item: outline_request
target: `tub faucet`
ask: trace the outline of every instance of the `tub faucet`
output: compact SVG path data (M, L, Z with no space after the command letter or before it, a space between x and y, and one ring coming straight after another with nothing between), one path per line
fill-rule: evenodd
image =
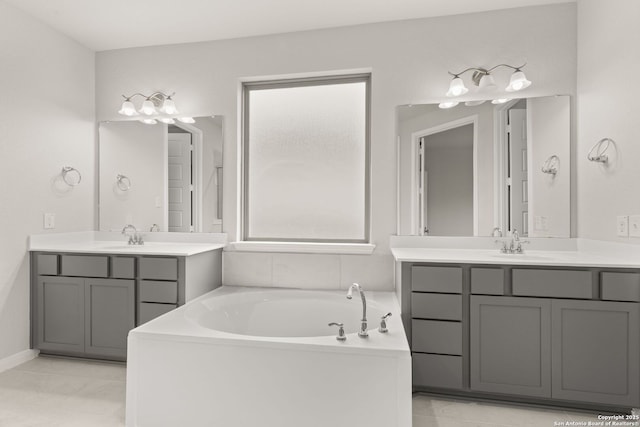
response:
M352 299L352 294L354 289L358 291L360 295L362 302L363 312L361 322L361 328L358 334L359 337L364 338L368 337L367 327L366 308L366 298L363 290L361 286L357 283L353 283L349 288L347 294L347 299Z

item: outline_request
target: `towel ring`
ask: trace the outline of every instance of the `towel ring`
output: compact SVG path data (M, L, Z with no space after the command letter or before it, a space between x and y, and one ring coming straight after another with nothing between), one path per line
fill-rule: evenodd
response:
M82 177L79 171L72 167L66 166L62 168L61 175L64 182L68 185L73 187L81 183Z
M559 165L559 157L556 155L551 155L543 164L541 170L543 173L548 174L554 175L557 173Z
M589 151L587 155L588 160L592 161L606 164L608 161L608 156L605 154L610 145L610 144L614 142L611 138L603 138L596 143ZM595 149L595 155L592 155Z
M131 181L127 176L120 174L119 173L116 177L116 184L118 188L122 191L129 191L131 187Z

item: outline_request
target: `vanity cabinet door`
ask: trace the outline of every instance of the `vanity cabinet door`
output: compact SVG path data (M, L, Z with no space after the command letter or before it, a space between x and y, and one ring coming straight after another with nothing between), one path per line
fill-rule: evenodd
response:
M472 390L526 396L551 397L551 353L550 320L551 301L546 299L482 296L471 296L470 309L470 384Z
M554 326L552 334L552 369L553 375L552 398L635 407L640 407L640 304L597 301L554 300L552 304L552 322Z
M85 286L83 278L55 277L38 276L37 287L37 348L41 350L76 354L84 352L85 296Z
M85 299L86 307L85 332L85 353L94 355L125 359L126 355L128 332L135 327L135 281L131 280L107 279L86 279Z

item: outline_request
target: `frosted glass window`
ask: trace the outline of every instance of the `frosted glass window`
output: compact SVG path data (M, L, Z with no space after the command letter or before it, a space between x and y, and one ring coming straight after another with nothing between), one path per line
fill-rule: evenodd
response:
M254 84L244 86L244 157L245 167L244 198L244 235L246 240L266 240L364 242L368 240L368 75L347 78Z

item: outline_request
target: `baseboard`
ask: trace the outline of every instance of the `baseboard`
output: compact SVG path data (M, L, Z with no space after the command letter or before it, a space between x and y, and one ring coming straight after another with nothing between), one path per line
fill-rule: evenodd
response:
M29 349L4 358L0 360L0 372L3 372L7 370L11 369L37 357L39 353L39 350Z

